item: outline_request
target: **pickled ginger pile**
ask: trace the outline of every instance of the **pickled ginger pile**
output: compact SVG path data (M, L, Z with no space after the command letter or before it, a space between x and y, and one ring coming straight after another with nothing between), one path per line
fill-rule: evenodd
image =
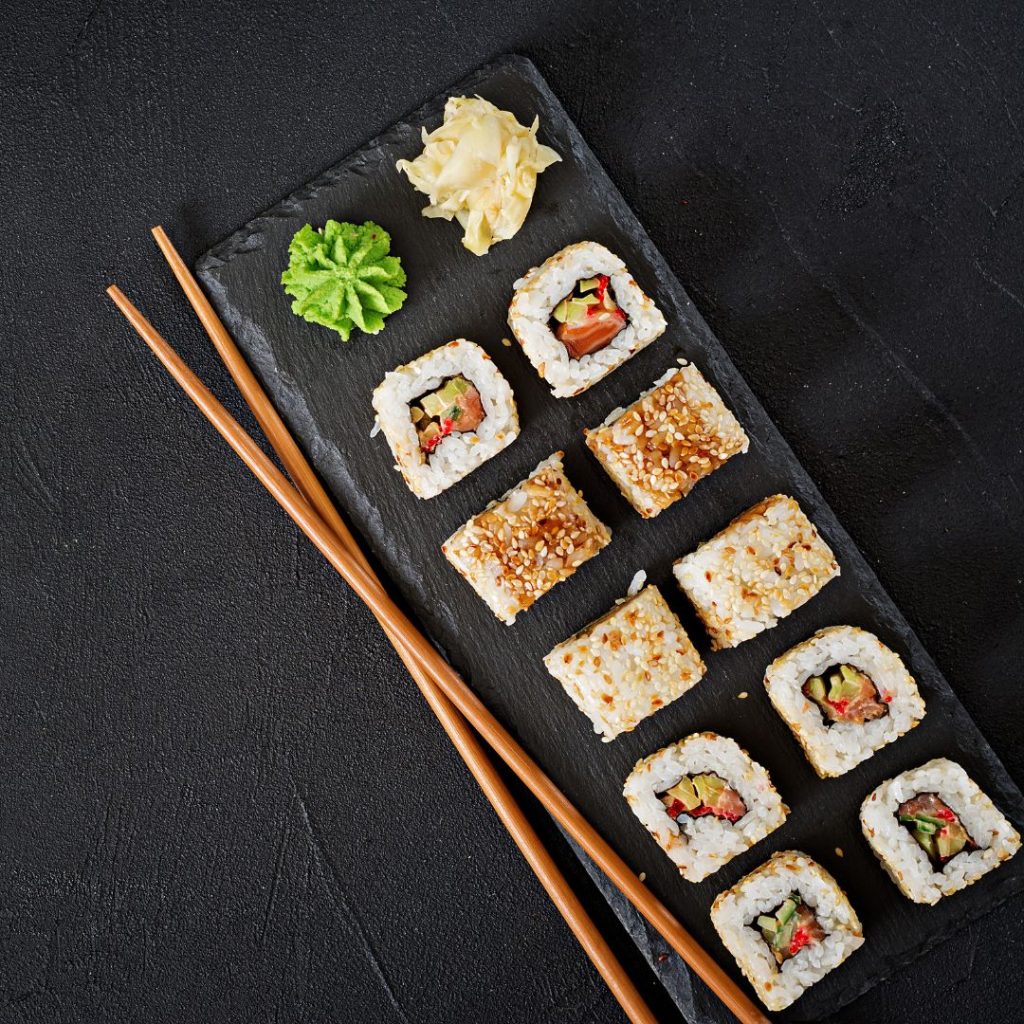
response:
M539 173L562 158L553 149L537 142L538 118L526 129L509 111L503 111L482 98L452 97L446 103L443 123L430 134L423 130L424 151L412 161L400 160L396 166L407 175L414 188L430 197L430 205L423 209L423 216L457 220L464 230L463 245L476 255L486 254L493 243L514 237L530 209Z

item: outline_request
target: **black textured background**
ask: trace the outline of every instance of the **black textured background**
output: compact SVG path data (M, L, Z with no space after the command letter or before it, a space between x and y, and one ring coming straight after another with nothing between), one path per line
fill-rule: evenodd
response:
M27 5L0 14L0 279L3 289L3 650L0 698L0 1021L615 1021L620 1015L480 798L370 621L125 330L100 293L111 278L122 284L236 411L240 409L145 231L161 220L190 257L492 54L513 49L533 58L1018 782L1024 782L1017 697L1024 646L1021 428L1024 193L1022 26L1017 4L660 4L372 5L99 3ZM843 1014L844 1021L1017 1021L1024 998L1020 901L1000 910ZM672 1019L639 957L621 944L646 993ZM612 919L567 854L564 862L609 930Z

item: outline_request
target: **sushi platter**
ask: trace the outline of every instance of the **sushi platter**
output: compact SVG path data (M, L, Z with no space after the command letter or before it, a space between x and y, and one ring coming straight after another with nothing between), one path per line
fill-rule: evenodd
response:
M212 301L337 503L428 636L567 795L711 954L780 1020L820 1021L1023 887L1024 799L532 63L508 56L480 69L237 231L200 260L197 271ZM727 1021L727 1013L607 885L610 901L690 1021ZM508 171L484 198L444 184L488 161Z

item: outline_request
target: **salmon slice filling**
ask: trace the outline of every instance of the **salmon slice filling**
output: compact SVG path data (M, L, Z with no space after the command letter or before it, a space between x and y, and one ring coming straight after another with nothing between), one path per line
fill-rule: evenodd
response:
M803 695L817 705L827 726L843 721L861 725L885 716L892 698L890 694L881 692L869 676L854 666L845 663L831 667L819 675L810 676L802 686Z
M818 922L813 910L804 902L798 893L793 893L782 902L773 915L762 915L757 918L756 924L779 966L787 960L796 955L805 947L821 941L825 938L825 931Z
M613 296L608 275L599 275L593 278L579 280L571 292L558 303L552 312L551 328L557 339L562 342L571 358L578 359L607 347L628 323L627 317Z
M896 813L900 823L909 830L935 867L941 867L961 852L977 849L977 845L972 839L954 811L935 793L924 793L916 795L899 805Z
M410 405L410 415L418 436L421 450L427 454L432 453L444 438L455 432L468 432L477 430L485 416L480 394L477 388L463 376L456 376L448 379L438 388L423 395Z
M747 807L737 791L728 785L726 781L714 773L704 773L684 777L658 797L666 808L666 812L674 821L684 814L694 818L709 815L734 823L747 814Z

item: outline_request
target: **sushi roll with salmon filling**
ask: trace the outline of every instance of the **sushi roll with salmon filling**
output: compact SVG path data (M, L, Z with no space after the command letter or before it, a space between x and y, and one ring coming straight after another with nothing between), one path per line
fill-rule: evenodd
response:
M519 434L518 414L510 386L482 347L470 341L459 339L437 348L387 374L372 396L378 426L385 435L398 468L410 489L420 498L433 498L511 444Z
M620 258L598 243L586 241L568 246L529 271L515 285L507 321L520 345L540 376L548 382L555 397L570 397L583 392L659 337L666 328L665 318L648 296L641 290Z
M458 529L442 546L442 552L500 620L511 626L519 615L555 585L569 578L580 566L610 543L611 531L594 516L583 497L565 477L560 451L540 463L531 475Z
M766 770L756 762L732 739L709 732L694 734L639 761L626 781L623 793L631 809L688 881L699 882L784 824L789 810L777 793Z
M1018 852L1021 836L959 764L941 757L880 784L862 803L860 817L862 829L874 853L902 893L913 902L930 904L973 883Z
M682 365L671 369L626 409L615 409L598 428L584 431L588 446L625 497L643 518L652 518L689 493L698 481L716 470L735 454L746 452L750 443L740 424L711 385L693 365L680 361Z
M804 750L819 777L833 777L845 773L917 725L923 718L926 708L913 678L898 655L870 633L852 626L836 626L821 630L777 658L767 669L764 682L770 700Z
M721 939L765 1006L771 1011L779 1011L791 1005L805 991L835 969L864 943L861 923L844 892L828 872L807 855L796 851L781 851L715 899L711 911L712 922Z
M841 573L833 553L794 499L784 495L774 495L754 505L695 551L675 562L672 570L680 586L694 606L711 636L713 649L731 648L773 626L815 596L826 584Z
M643 720L685 693L701 679L706 668L678 619L656 586L651 585L617 603L609 612L555 648L543 659L546 667L606 741L635 728Z

